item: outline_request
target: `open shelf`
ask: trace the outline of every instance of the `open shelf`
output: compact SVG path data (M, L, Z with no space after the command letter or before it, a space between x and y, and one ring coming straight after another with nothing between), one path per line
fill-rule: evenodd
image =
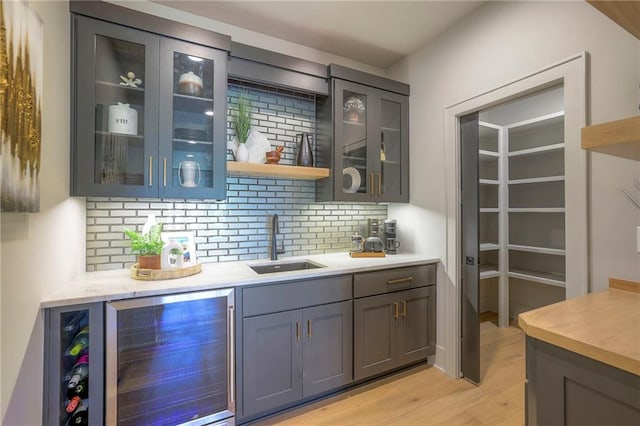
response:
M500 209L498 208L480 208L480 213L499 213Z
M582 128L582 141L581 146L584 149L640 161L640 116L629 118L586 127Z
M498 180L488 179L479 179L479 184L483 185L499 185L499 181Z
M500 245L495 243L481 243L480 246L480 250L481 252L484 251L499 250L500 249Z
M564 143L553 144L549 145L526 149L522 149L517 151L513 151L508 154L509 157L520 156L526 156L538 154L546 152L558 151L564 149L565 145Z
M286 165L250 163L232 162L227 162L227 171L229 176L243 176L266 177L290 179L311 180L316 180L329 177L329 168L306 167Z
M486 279L498 277L500 276L500 273L497 265L487 264L485 265L480 265L479 267L479 271L480 279Z
M480 156L495 157L499 157L500 154L497 152L485 150L479 150L479 154Z
M510 268L508 275L511 278L515 278L538 283L555 286L561 287L565 287L565 276L559 273L547 272L533 271L520 269L516 269Z
M547 254L564 256L567 250L542 247L529 246L523 245L509 244L508 247L509 250L523 251L533 253Z
M508 183L510 185L524 184L548 182L563 181L566 179L563 175L561 176L549 176L533 178L517 179L509 180Z
M508 211L510 213L565 213L565 208L549 207L551 208L509 208Z

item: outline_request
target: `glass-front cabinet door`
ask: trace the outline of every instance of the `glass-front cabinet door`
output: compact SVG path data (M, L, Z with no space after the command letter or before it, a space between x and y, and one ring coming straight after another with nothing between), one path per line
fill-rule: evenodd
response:
M409 198L408 185L408 97L367 86L334 78L334 163L335 167L334 192L336 200L350 201L407 202Z
M398 95L391 93L379 91L379 95L376 99L379 107L379 119L377 123L376 133L379 137L380 143L380 151L376 158L380 160L377 167L378 173L376 192L380 201L399 202L408 202L408 167L409 163L408 142L408 100L406 96Z
M188 197L223 198L225 193L226 157L225 131L226 127L226 54L222 51L164 38L161 42L160 122L160 158L161 178L160 195L171 197Z
M371 201L373 194L373 181L375 177L370 169L369 155L373 141L370 138L370 119L369 105L371 101L368 93L371 89L360 85L334 79L334 86L335 102L334 107L335 115L334 119L335 145L335 199L340 200L354 200Z
M153 175L158 161L154 153L157 149L158 127L153 125L158 115L158 39L154 35L88 18L77 18L75 60L76 76L74 100L75 164L74 195L128 195L151 196L157 193Z

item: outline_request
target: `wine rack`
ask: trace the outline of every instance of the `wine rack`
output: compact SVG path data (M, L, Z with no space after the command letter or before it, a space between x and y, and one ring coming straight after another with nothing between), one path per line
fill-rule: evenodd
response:
M68 425L103 424L103 371L104 367L103 356L103 315L102 304L89 304L59 308L53 308L45 310L45 370L43 424L58 425L64 426Z

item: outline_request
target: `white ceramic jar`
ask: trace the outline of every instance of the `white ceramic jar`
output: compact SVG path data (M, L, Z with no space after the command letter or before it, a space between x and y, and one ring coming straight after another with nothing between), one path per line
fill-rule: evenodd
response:
M108 131L111 133L130 135L137 135L138 125L138 116L137 111L129 106L129 104L124 104L119 102L115 105L110 105L108 108Z
M203 82L201 78L197 75L190 71L190 72L182 74L179 79L178 86L179 93L192 96L201 96L203 92Z

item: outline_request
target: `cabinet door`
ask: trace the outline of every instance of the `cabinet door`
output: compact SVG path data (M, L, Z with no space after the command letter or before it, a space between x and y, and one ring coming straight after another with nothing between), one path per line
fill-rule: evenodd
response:
M334 170L334 194L335 200L350 201L373 201L375 197L375 171L371 170L372 164L371 153L379 149L379 142L373 139L375 134L371 122L371 108L376 107L373 98L376 90L365 86L340 80L334 78Z
M399 306L394 293L375 296L358 299L354 301L354 377L358 380L390 370L397 365L396 356L397 351L396 347L397 329L400 325L399 316Z
M157 156L158 124L158 81L159 45L158 36L128 28L84 17L74 17L76 23L74 37L75 41L72 110L73 166L73 195L116 196L158 196Z
M432 310L431 306L434 304L432 287L424 287L399 293L398 294L400 306L402 325L399 329L398 343L399 359L399 364L406 364L425 359L432 352L433 346L431 331L435 324L431 324L432 318Z
M278 313L247 318L243 319L243 363L244 415L249 416L287 404L302 398L302 310L295 310Z
M88 421L84 424L103 424L104 392L104 348L103 339L104 319L102 302L75 306L45 309L44 360L43 425L59 425L72 424L76 421ZM80 379L75 387L69 385L75 365L84 363L88 362L88 374ZM76 395L81 399L81 403L77 404L75 409L72 408L75 403L70 403ZM90 405L91 409L89 413L83 410ZM79 375L84 376L87 369ZM83 335L89 339L84 340Z
M161 72L160 83L160 166L161 172L160 195L167 197L195 197L224 199L226 191L226 54L222 51L169 39L162 39L160 45L161 53L160 68Z
M380 154L374 157L380 163L374 168L377 170L375 191L378 195L379 201L398 202L409 202L409 144L408 127L409 105L408 98L409 97L379 90L376 99L377 106L375 119L376 131L380 141Z
M303 396L306 397L327 391L349 383L353 380L352 367L352 320L353 316L351 300L339 303L335 303L304 309L303 314L304 337L303 354Z

